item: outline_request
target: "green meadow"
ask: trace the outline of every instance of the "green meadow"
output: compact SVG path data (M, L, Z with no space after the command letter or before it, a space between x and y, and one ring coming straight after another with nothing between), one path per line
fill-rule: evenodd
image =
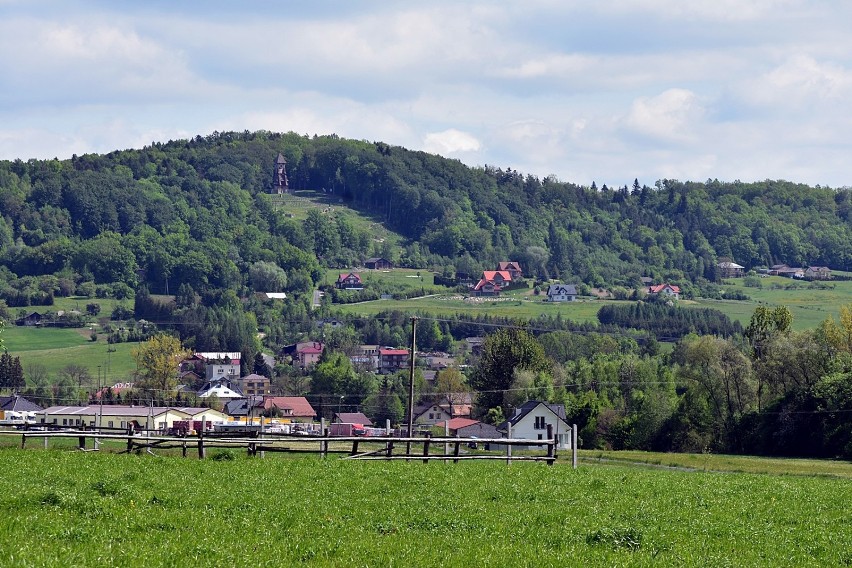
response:
M488 314L519 319L533 319L541 315L560 315L564 318L580 322L596 322L599 308L608 303L624 303L611 300L581 298L576 302L552 303L543 301L544 295L534 295L530 289L506 292L498 298L472 298L467 294L456 293L437 286L427 296L402 300L378 300L333 306L342 312L369 316L388 310L428 313L435 316ZM789 307L794 317L794 329L813 329L829 316L838 318L841 306L852 304L852 281L830 281L823 285L777 277L761 278L763 288L744 287L742 279L728 279L722 289L737 290L749 296L749 301L699 299L681 301L681 305L688 307L706 307L718 310L747 326L756 306L764 305L770 307L782 305ZM384 279L409 288L420 288L420 280L416 277L417 271L395 269L391 271L364 271L362 278ZM327 279L332 282L342 270L330 271ZM430 282L431 273L423 272L424 282Z
M11 326L3 330L4 341L10 354L20 357L25 373L31 364L42 364L53 379L61 369L71 364L86 367L93 378L97 378L99 365L101 377L108 383L125 382L136 367L131 351L138 343L128 343L108 344L104 336L100 336L97 342L90 341L90 329L42 328Z
M842 566L852 564L852 486L848 479L808 476L674 471L609 464L583 464L576 471L561 463L553 467L533 463L471 462L456 464L405 462L360 462L312 457L293 459L254 459L224 453L207 460L68 451L0 448L0 547L0 566L289 566Z

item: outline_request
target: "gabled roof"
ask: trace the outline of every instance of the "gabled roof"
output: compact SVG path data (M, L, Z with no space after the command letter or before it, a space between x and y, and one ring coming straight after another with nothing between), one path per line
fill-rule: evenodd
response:
M337 281L341 283L351 278L360 283L361 279L360 275L354 272L350 272L348 273L340 273Z
M335 413L335 422L338 422L346 424L360 424L364 426L372 426L373 424L367 416L360 412L354 412L352 413Z
M502 434L498 431L496 427L490 424L474 421L474 423L472 424L455 428L452 425L449 429L453 430L462 437L493 438L501 438Z
M519 263L514 261L504 261L498 263L498 271L512 270L521 271Z
M538 401L528 401L518 408L514 416L497 426L497 430L505 431L509 423L514 426L528 414L540 406L546 407L567 425L567 420L564 405L560 404L554 404Z
M279 152L279 153L276 159L276 164L286 163L286 160L282 153Z
M501 290L501 287L492 281L484 279L480 279L474 288L474 291L478 291L482 289L487 286L491 286L494 290L499 291Z
M7 411L15 411L19 412L23 411L32 412L42 411L44 409L36 404L18 395L14 395L10 396L0 397L0 410Z
M318 342L300 347L296 349L296 354L321 354L324 348L323 344Z
M478 423L479 421L467 418L459 417L457 418L453 418L448 421L448 428L451 430L455 430L461 428L467 427Z
M483 280L494 281L498 275L505 281L511 281L512 279L511 275L508 271L504 270L500 270L496 271L483 271Z
M680 289L678 286L666 284L660 284L658 285L654 285L649 287L649 292L654 294L659 293L663 291L667 288L671 290L672 292L680 294Z
M571 284L552 284L548 287L547 296L558 295L569 295L576 296L577 294L576 286Z
M744 269L744 266L738 264L731 261L725 261L727 262L722 262L718 263L718 267L720 268L729 269Z
M211 384L196 395L200 398L207 398L213 396L215 396L220 399L235 399L242 398L244 395L238 390L240 389L233 388L221 383L214 383L216 384Z
M263 406L266 411L274 407L284 411L289 410L288 416L301 417L316 417L316 412L305 397L270 396L263 399Z

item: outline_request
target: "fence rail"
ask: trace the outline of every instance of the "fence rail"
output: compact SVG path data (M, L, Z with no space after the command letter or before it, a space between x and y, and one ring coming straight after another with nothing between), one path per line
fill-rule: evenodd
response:
M158 450L179 449L184 457L197 452L198 459L204 459L208 450L243 448L249 456L263 456L265 452L276 453L319 453L322 458L332 454L345 454L344 459L357 460L420 460L424 463L434 460L456 463L469 460L505 460L507 464L513 461L540 461L552 465L557 459L558 439L553 433L552 426L548 426L546 439L434 437L352 436L330 436L327 428L322 436L259 432L236 436L232 433L201 432L185 436L171 436L148 431L136 432L129 430L116 432L116 429L35 429L22 431L0 431L0 437L20 436L22 449L26 448L29 440L42 439L46 449L51 439L76 438L78 450L97 451L103 441L123 442L124 449L118 453L128 453ZM462 448L477 449L482 445L497 445L505 448L505 454L489 453L462 453ZM544 455L512 455L512 448L540 448ZM576 469L576 431L574 426L571 448L572 464ZM411 449L422 444L422 452ZM94 447L88 447L90 439Z

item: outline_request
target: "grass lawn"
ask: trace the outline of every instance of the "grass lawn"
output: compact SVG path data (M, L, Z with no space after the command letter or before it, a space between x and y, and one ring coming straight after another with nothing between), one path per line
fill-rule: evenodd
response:
M836 566L852 564L852 518L849 513L852 485L844 478L666 471L613 465L584 465L575 471L563 465L482 463L355 462L320 458L204 460L60 451L0 449L0 543L5 553L1 564L11 566L172 566L176 565L451 566Z

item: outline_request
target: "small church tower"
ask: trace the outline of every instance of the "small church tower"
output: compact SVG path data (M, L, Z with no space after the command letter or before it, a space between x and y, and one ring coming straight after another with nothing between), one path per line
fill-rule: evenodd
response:
M271 194L280 194L278 195L289 193L289 185L286 170L286 160L282 153L279 153L275 162L275 169Z

